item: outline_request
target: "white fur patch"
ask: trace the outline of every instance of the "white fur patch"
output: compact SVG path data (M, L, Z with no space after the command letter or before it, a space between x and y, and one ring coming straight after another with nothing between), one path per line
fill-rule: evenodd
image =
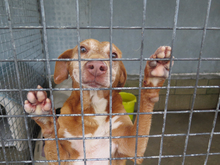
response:
M119 117L120 116L116 116L112 118L112 130L113 130L119 127L122 123L123 122L117 121L116 123L116 121Z
M110 144L109 139L92 139L90 140L85 140L86 156L86 158L109 158L110 154L109 155L110 147L109 149ZM109 122L105 122L105 120L106 116L96 116L95 119L99 125L99 126L97 129L94 133L95 134L85 134L85 137L104 137L109 136ZM67 141L71 142L71 147L77 150L80 154L81 155L77 158L79 159L83 159L84 158L83 145L83 140L69 140ZM87 161L86 164L89 165L108 165L109 163L109 161L105 160L107 161ZM122 124L122 122L116 121L119 117L120 116L116 116L112 118L112 130L116 128ZM64 131L64 137L67 138L71 138L75 137L68 132L66 128ZM112 154L114 154L118 146L113 141L112 144ZM78 165L82 165L85 163L82 161L78 161L80 162L74 162L71 164Z
M108 101L104 98L99 98L98 94L97 96L97 91L90 91L90 98L92 98L92 105L95 110L95 113L108 113L104 110L106 110L106 108Z
M151 82L154 86L157 86L160 80L160 78L150 78L148 79L150 83Z

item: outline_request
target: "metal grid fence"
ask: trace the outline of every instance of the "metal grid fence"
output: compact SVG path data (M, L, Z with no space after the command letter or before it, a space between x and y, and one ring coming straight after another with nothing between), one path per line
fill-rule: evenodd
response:
M1 135L1 155L0 164L21 164L51 162L56 162L56 160L47 161L39 160L34 160L33 147L32 142L50 140L55 140L57 145L58 162L83 161L85 165L87 161L96 160L107 160L111 161L117 159L134 159L134 164L136 164L137 154L137 139L141 137L160 138L160 145L159 154L155 156L145 156L140 158L149 159L158 159L158 165L161 163L162 158L182 158L182 165L187 157L205 156L204 164L207 164L210 155L220 155L220 152L210 152L210 148L212 143L213 135L219 135L220 132L215 132L215 128L219 111L220 101L220 96L215 110L195 110L194 107L197 89L205 89L210 88L219 89L219 86L199 86L198 84L200 73L201 61L220 61L220 57L214 58L204 58L202 55L207 30L220 30L220 27L208 27L208 23L211 4L211 0L207 0L207 10L204 27L178 27L177 24L180 4L180 0L176 0L175 13L173 27L149 27L145 25L146 15L147 0L143 0L143 11L142 26L113 26L113 0L109 0L110 26L80 26L79 13L79 1L75 0L76 12L76 26L47 26L45 15L44 0L38 0L32 1L26 0L18 1L0 0L0 16L1 20L0 25L0 51L3 56L0 60L1 78L0 98L4 101L7 97L11 99L5 104L1 103L1 111L3 111L3 106L13 109L11 102L16 102L12 105L18 108L22 104L27 91L35 91L36 84L43 83L48 77L49 87L42 89L49 92L53 105L52 109L54 109L54 104L53 91L57 91L62 90L67 91L80 90L81 104L81 108L83 106L82 91L88 89L83 89L81 85L79 89L67 88L60 89L52 87L50 63L56 61L62 61L56 59L49 59L47 32L48 29L76 29L77 33L77 37L78 49L81 40L80 33L80 29L109 29L110 55L112 50L112 34L114 29L141 29L141 53L139 58L122 58L121 61L136 61L140 62L139 77L139 87L133 87L113 88L111 83L109 88L101 88L104 90L110 90L110 113L107 115L110 116L110 135L107 137L85 137L84 132L84 123L82 124L83 138L58 138L55 120L55 116L64 116L56 114L54 110L52 115L45 116L53 116L55 128L55 139L37 139L33 137L30 122L30 117L34 116L23 113L12 113L0 114L0 119L3 123L3 130L7 133L7 119L14 118L14 119L21 118L26 132L25 137L17 135L10 137ZM139 90L139 99L140 97L141 89L150 89L141 87L143 69L142 62L153 59L143 57L144 33L146 29L166 29L173 30L172 37L171 47L174 46L177 30L203 30L199 58L176 58L171 60L178 61L198 61L195 86L171 86L172 67L171 67L167 85L159 88L167 90L166 95L164 111L159 111L148 113L143 113L139 112L140 100L138 102L138 109L136 113L129 113L137 116L138 119L140 114L159 114L163 115L163 124L161 134L141 136L138 136L138 128L135 137L136 138L135 157L117 158L112 158L110 153L109 158L104 158L90 159L86 158L85 145L85 140L90 139L110 139L110 146L112 146L112 139L117 138L130 138L134 136L118 137L112 137L112 131L111 127L112 119L112 115L126 115L123 113L112 114L112 90ZM180 111L168 111L169 94L171 89L186 89L189 88L194 89L192 102L190 110ZM58 145L58 140L83 140L84 155L84 159L70 160L60 160ZM165 134L167 114L182 114L187 112L189 115L188 129L186 134L181 133L169 134ZM214 112L215 114L211 132L201 133L190 133L193 113L207 113ZM185 143L183 153L176 155L163 155L163 149L164 137L177 137L180 136L185 136ZM190 136L201 136L203 135L209 135L209 140L206 153L187 154L187 149ZM26 151L28 158L21 154L16 155L9 150L9 158L7 155L7 148L11 142L27 142L28 150ZM106 114L83 114L83 108L81 109L82 123L84 122L84 116L106 115ZM79 58L79 67L82 60L88 61L91 59L83 59ZM64 61L73 61L73 59L61 59ZM105 60L110 60L110 65L115 59L104 59ZM21 125L14 120L13 125ZM79 116L75 114L70 114L65 116ZM91 90L101 90L95 88Z

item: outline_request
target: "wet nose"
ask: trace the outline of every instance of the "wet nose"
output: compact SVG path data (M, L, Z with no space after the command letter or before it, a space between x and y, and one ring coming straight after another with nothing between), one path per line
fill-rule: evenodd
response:
M105 74L108 69L105 63L101 61L90 61L88 62L87 62L85 66L86 68L92 75L97 77L102 75Z

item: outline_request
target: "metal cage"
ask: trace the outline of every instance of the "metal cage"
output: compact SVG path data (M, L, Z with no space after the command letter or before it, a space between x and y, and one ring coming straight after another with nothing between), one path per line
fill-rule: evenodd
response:
M208 26L210 15L210 11L212 0L207 0L206 12L203 26L177 26L179 11L181 4L180 0L175 0L175 8L173 20L173 26L168 27L160 26L146 26L148 0L143 0L142 5L142 26L114 26L113 21L114 15L113 0L108 0L109 12L109 26L90 25L85 26L80 23L80 5L78 0L74 0L74 7L75 16L73 20L76 24L70 25L59 23L55 25L50 25L45 8L46 0L0 0L0 93L0 129L1 140L0 145L0 164L35 164L49 162L60 162L83 161L85 165L87 161L96 160L110 160L110 165L112 160L117 159L134 159L134 164L136 164L137 152L134 157L116 158L112 158L110 153L109 158L103 159L86 159L85 144L85 139L110 139L110 147L113 138L130 138L128 137L112 137L111 126L111 118L113 114L111 110L112 97L110 96L110 134L108 137L100 137L88 138L83 135L84 159L70 160L59 160L58 140L72 140L77 138L58 139L55 127L55 139L47 139L56 141L57 145L58 160L39 160L34 157L35 142L45 141L45 138L37 138L39 128L34 123L31 119L32 115L25 114L23 107L24 100L28 91L35 91L38 84L46 87L42 90L49 92L54 110L54 91L67 91L80 90L81 96L81 106L83 107L82 91L84 90L81 85L79 89L67 88L57 88L53 86L53 80L51 76L53 72L51 64L59 60L55 58L51 58L48 43L51 38L48 37L48 30L59 30L59 32L67 30L74 30L74 37L78 46L81 40L81 30L108 30L109 34L109 42L112 46L114 29L115 30L129 30L132 32L139 29L140 39L140 51L139 57L131 58L125 57L119 60L125 61L137 62L139 69L137 79L139 84L135 86L128 86L121 88L112 88L112 83L109 87L102 90L110 90L110 95L113 90L134 90L138 91L137 97L140 97L141 85L144 66L142 63L152 59L144 57L144 49L146 30L172 30L172 37L170 41L172 49L176 41L177 31L202 31L202 37L199 42L200 46L199 54L195 57L185 58L178 58L171 59L177 62L197 62L196 71L187 75L195 78L195 85L171 85L173 76L178 75L173 73L173 68L170 69L170 75L165 86L160 88L165 90L164 97L164 106L163 110L151 112L154 115L161 115L163 119L160 133L143 136L138 136L138 129L136 136L136 145L139 137L159 138L158 155L148 155L141 157L147 160L154 159L157 165L164 164L163 159L167 159L171 162L178 157L182 165L186 164L186 158L202 157L203 164L216 164L214 163L209 163L210 156L220 156L220 147L218 146L215 150L211 150L212 146L213 137L220 134L216 127L219 122L218 115L220 102L219 91L219 84L213 84L199 85L199 79L203 76L215 76L219 77L220 72L219 68L215 68L212 73L201 74L201 66L203 62L210 62L214 61L219 64L220 59L219 52L215 52L218 57L203 57L203 52L208 30L220 31L220 26ZM177 110L168 110L171 91L177 89L192 89L190 104L189 109ZM194 109L198 90L209 89L217 91L216 96L215 109ZM168 114L188 114L187 128L186 133L178 133L180 132L168 133L165 130L169 119ZM193 115L202 113L213 115L211 131L191 133L192 122L194 121ZM176 137L184 137L184 143L181 154L164 154L164 141L168 138L174 138ZM206 152L187 153L187 149L191 144L189 141L190 137L200 138L204 136L208 136L208 142L206 148ZM137 111L129 114L138 116L145 113L139 113L140 100L138 100ZM90 116L84 113L82 108L81 115L83 124L84 116ZM55 116L64 116L57 114L53 111L52 115L55 123ZM110 64L116 59L110 58ZM77 116L72 113L67 116ZM110 45L110 53L113 47ZM79 58L79 66L82 59ZM219 39L215 45L220 43ZM116 114L120 116L126 114ZM82 128L84 134L84 124ZM102 116L107 114L98 114ZM171 56L175 56L174 52ZM71 59L66 60L71 62Z

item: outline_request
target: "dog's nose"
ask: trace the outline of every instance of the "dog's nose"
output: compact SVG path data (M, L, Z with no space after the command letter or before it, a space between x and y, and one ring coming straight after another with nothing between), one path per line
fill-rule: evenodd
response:
M85 66L88 71L94 76L99 76L103 74L105 74L108 69L105 63L101 61L90 61L88 62L87 62Z

